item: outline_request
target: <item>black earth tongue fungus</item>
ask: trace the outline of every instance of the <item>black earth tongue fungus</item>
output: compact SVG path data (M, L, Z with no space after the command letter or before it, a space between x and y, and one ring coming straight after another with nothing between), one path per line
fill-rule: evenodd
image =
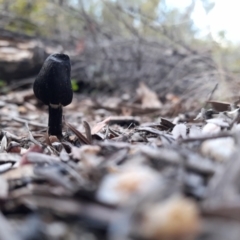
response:
M49 118L48 127L49 125L48 134L50 135L54 135L61 138L62 136L62 106L66 106L72 102L73 93L71 85L70 75L71 69L70 59L68 55L64 54L57 53L49 56L45 61L37 77L34 82L33 89L35 96L45 104L49 106Z

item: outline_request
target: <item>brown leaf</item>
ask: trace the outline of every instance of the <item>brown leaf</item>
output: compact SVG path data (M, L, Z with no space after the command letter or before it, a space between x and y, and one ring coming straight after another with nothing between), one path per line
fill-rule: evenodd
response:
M137 93L138 95L141 99L142 107L145 108L161 108L162 106L162 104L158 98L157 94L153 91L148 88L143 82L141 82L138 89L137 88Z
M222 102L216 101L210 100L212 101L207 101L207 103L210 103L214 110L221 112L224 111L228 111L230 107L231 104L226 102Z
M196 236L200 228L200 221L197 207L195 203L187 199L180 197L172 197L172 198L165 201L165 202L153 204L145 209L143 220L139 229L144 237L148 239L196 239L192 236Z
M20 153L21 151L21 147L19 143L13 141L11 142L10 142L6 150L6 152L15 153Z
M49 136L49 140L52 145L54 143L57 142L59 143L60 142L59 139L55 136Z
M167 129L171 129L176 125L174 124L170 121L164 118L161 118L160 121L161 126L163 126L167 128Z

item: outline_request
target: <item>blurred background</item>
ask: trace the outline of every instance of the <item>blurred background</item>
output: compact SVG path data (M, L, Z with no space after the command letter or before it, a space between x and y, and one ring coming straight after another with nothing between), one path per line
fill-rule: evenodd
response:
M0 0L0 84L2 93L27 87L32 84L46 57L50 54L56 52L68 53L72 61L72 83L74 91L89 95L107 94L111 95L134 94L140 82L144 82L149 88L154 90L163 101L170 94L175 94L187 101L204 101L212 90L219 84L214 97L221 100L227 100L231 98L238 98L238 86L240 55L238 50L240 38L237 29L239 15L236 1L212 0L183 0L179 1L169 0L57 0L50 1L23 0Z

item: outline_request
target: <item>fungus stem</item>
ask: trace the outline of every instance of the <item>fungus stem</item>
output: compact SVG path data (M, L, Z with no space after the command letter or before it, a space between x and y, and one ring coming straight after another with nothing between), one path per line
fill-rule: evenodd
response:
M62 137L62 106L56 107L58 108L52 108L54 107L49 106L49 118L48 127L49 125L48 134L50 135L54 135L58 137Z

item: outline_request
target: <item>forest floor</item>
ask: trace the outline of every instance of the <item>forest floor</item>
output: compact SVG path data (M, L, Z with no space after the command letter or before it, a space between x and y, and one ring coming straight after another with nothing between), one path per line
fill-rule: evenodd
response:
M0 239L22 240L27 239L110 239L116 240L135 239L172 240L176 239L221 240L234 240L240 238L240 197L239 193L240 185L240 142L239 111L237 103L233 104L209 101L208 108L198 105L190 111L186 111L180 97L170 94L164 104L159 100L156 94L142 83L137 91L136 98L132 99L126 94L119 98L105 96L93 98L75 95L72 104L64 108L63 135L62 139L47 135L48 109L37 101L31 89L12 92L0 96L1 137L0 154L0 199L1 203L0 226Z

